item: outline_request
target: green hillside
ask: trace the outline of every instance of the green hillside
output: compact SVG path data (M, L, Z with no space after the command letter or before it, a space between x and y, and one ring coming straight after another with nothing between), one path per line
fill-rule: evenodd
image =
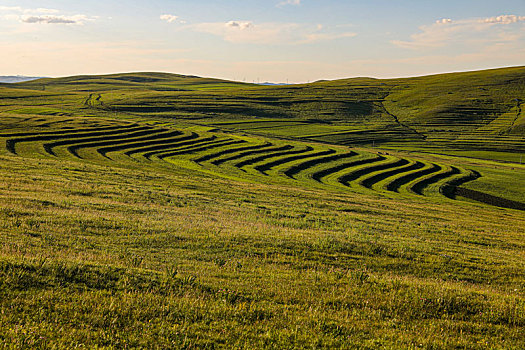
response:
M525 165L520 162L525 146L523 113L525 67L390 80L361 78L283 86L263 86L162 73L134 73L49 79L0 86L0 346L8 348L208 348L243 349L258 348L473 349L525 347Z
M92 92L114 90L142 90L144 89L156 91L173 91L217 89L245 86L247 84L225 81L217 79L188 76L168 73L146 72L141 73L134 73L114 74L99 76L93 76L86 75L61 78L48 78L36 80L17 85L26 88L40 90L40 89L63 90L70 92Z
M358 78L299 85L275 86L260 86L209 79L161 73L139 73L46 79L19 84L15 87L83 95L83 104L93 108L130 114L156 120L184 120L206 125L212 124L228 130L238 130L273 136L302 138L310 140L348 145L379 144L388 147L407 147L407 142L419 149L449 148L457 150L522 151L525 134L522 104L525 99L525 66L484 71L446 74L414 78L385 80Z

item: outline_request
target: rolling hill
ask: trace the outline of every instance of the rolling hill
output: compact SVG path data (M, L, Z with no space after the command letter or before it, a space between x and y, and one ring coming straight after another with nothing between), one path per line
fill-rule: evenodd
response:
M525 128L525 118L522 111L522 104L525 98L525 66L484 71L446 74L414 78L384 80L365 78L357 78L298 85L274 86L262 86L162 73L137 73L100 76L83 76L55 79L44 79L20 84L16 87L57 92L65 91L98 96L96 101L86 100L91 107L157 119L184 119L207 125L213 124L230 129L243 129L251 125L242 123L256 119L257 131L278 136L290 136L341 144L369 144L406 145L407 141L420 148L434 148L444 146L460 150L522 151ZM275 123L294 123L302 128L298 135L286 135ZM269 126L262 130L266 122Z
M21 82L34 80L43 78L41 77L36 77L22 76L18 75L16 76L0 76L0 83L16 83Z
M164 73L132 73L61 78L0 85L0 345L13 348L56 348L82 346L90 348L369 348L523 348L525 320L525 165L520 162L525 149L525 122L522 105L525 95L525 67L388 80L357 78L298 85L266 86Z

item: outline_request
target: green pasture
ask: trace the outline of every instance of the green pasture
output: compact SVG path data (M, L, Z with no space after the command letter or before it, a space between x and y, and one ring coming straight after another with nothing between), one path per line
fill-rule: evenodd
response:
M525 347L525 214L525 166L518 161L525 148L521 104L524 97L525 68L517 68L389 80L362 78L273 87L162 73L141 73L70 77L0 85L0 347L11 349L85 348L276 349L520 349Z

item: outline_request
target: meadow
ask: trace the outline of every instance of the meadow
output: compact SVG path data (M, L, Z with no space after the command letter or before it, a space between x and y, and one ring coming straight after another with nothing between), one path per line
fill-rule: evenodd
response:
M405 79L381 80L364 78L273 87L159 73L140 73L46 79L0 86L0 344L5 348L241 348L485 349L490 348L522 349L525 345L525 165L519 162L525 147L524 120L525 68L514 68Z

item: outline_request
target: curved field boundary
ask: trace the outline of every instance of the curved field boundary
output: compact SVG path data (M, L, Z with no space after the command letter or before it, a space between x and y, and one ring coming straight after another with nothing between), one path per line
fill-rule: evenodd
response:
M48 131L25 133L8 133L0 134L0 138L12 138L17 137L36 136L58 135L57 136L68 134L74 134L86 132L90 132L95 130L100 131L110 131L116 129L127 128L125 127L139 126L135 123L127 125L119 125L113 126L92 128L80 129L74 128L76 129L60 129L53 131Z
M229 149L214 153L211 153L201 157L193 160L193 161L197 163L201 163L216 158L220 157L224 155L243 151L253 150L257 150L262 148L271 146L273 144L269 143L264 143L266 144L262 144L251 146L242 147Z
M455 199L455 194L456 188L467 182L473 181L481 176L478 171L470 170L469 173L449 181L440 187L440 192L446 197L451 199Z
M460 174L460 170L458 168L451 166L450 169L442 169L442 172L439 172L429 177L423 179L414 183L409 187L407 188L409 191L419 195L424 195L423 191L427 188L433 184L435 184L444 179Z
M356 156L358 153L351 151L350 152L337 154L332 156L315 159L304 162L291 167L283 173L294 180L295 176L301 172L316 166L322 164L333 162L344 159Z
M266 154L256 157L247 159L243 161L234 164L234 166L242 170L243 167L255 164L259 162L263 161L267 159L286 155L301 154L312 151L313 149L312 147L308 146L303 149L298 149L286 150L275 152L270 152Z
M388 178L390 173L396 174L398 170L402 169L415 163L414 161L407 159L395 157L390 157L386 159L388 160L371 167L365 166L354 170L350 173L345 174L342 176L347 176L352 174L357 177L349 181L345 186L357 185L365 188L372 189L372 185L373 185ZM379 166L379 169L375 168Z
M373 166L361 168L361 169L353 171L338 178L338 182L346 186L350 186L350 183L370 173L388 169L408 164L409 162L408 160L404 159L390 160L389 158L388 162Z
M214 165L218 165L222 164L226 162L232 161L253 155L262 153L267 152L279 151L284 150L288 150L293 148L294 147L290 145L286 145L284 146L273 147L267 148L242 152L229 157L217 159L211 162Z
M453 192L454 199L459 196L473 200L479 202L499 207L520 210L525 211L525 203L520 202L507 199L500 197L495 196L482 192L461 187L456 187Z
M397 178L386 185L385 189L388 191L395 192L399 192L400 188L405 185L412 181L422 177L439 171L441 167L437 165L432 163L433 164L428 164L423 168L417 171L415 171Z
M34 127L41 128L48 128L53 125L58 124L62 124L71 122L75 122L75 119L66 119L58 121L56 119L55 121L51 120L47 120L44 118L34 118L33 120L40 123L41 121L41 124L35 124ZM110 125L108 124L101 124L99 125L98 123L93 126L95 127L99 127L100 125L105 126ZM64 128L66 129L58 129L61 130L69 131L73 128L69 127ZM122 126L122 124L117 124L113 123L112 125L118 125Z
M173 146L165 147L144 153L141 156L149 160L155 155L165 153L176 150L191 148L201 146L204 144L207 144L211 142L215 142L218 138L217 136L213 135L205 138L201 137L189 141L178 143L180 144L174 144Z
M101 141L118 140L122 139L130 135L135 135L135 132L139 131L143 131L145 132L143 128L135 128L135 129L109 133L101 133L101 136L96 135L91 137L74 138L70 138L65 140L48 143L43 144L44 150L51 155L56 156L54 149L61 146L66 146L70 145L88 143ZM150 130L149 128L145 130Z
M78 138L85 137L93 137L103 135L107 135L107 130L102 130L94 128L90 131L83 132L79 133L67 134L40 135L28 137L14 139L10 139L6 140L6 149L12 153L16 155L16 144L24 142L53 141L59 139L69 139L73 136ZM132 130L144 130L151 129L151 127L143 126L140 127L132 128ZM128 130L123 131L127 132Z
M190 140L196 140L201 136L191 131L191 134L180 137L172 138L164 140L157 140L145 143L140 146L128 151L124 152L125 155L130 156L134 154L147 152L152 151L165 149L169 148L174 145L183 146L187 144L191 144L195 142Z
M307 181L312 179L322 184L338 186L359 186L373 190L397 192L404 191L418 195L438 193L452 199L458 196L469 198L484 203L502 207L523 210L524 203L517 202L460 187L464 183L474 180L481 176L478 172L450 166L444 166L432 163L367 152L341 151L324 147L317 149L309 145L258 143L265 141L247 140L218 134L185 132L160 126L133 124L107 126L102 123L87 129L58 130L39 133L22 133L0 134L0 137L6 137L6 149L15 155L18 151L24 153L35 150L41 153L39 146L50 156L68 156L66 151L76 158L82 159L100 156L113 161L124 160L121 156L139 155L149 160L165 160L171 157L200 153L198 158L187 157L183 158L185 162L192 161L198 164L204 162L217 166L224 165L266 176L273 169L272 174L283 174L288 178ZM110 152L117 152L115 160L107 157ZM23 143L30 143L19 148L16 146ZM58 152L58 147L65 147ZM86 152L78 152L85 148Z
M158 129L150 129L129 134L106 138L104 141L89 142L85 142L80 144L75 144L71 146L67 147L67 151L76 157L83 159L78 153L79 150L89 148L97 148L105 146L110 146L120 144L124 144L137 141L145 141L159 138L158 137Z
M325 150L327 151L322 151L314 153L304 154L282 158L274 161L256 166L254 169L267 176L266 172L277 166L288 163L298 160L309 158L318 157L332 154L336 152L335 150Z
M200 147L196 147L186 148L182 150L157 155L158 159L163 159L169 157L176 156L174 155L190 154L205 151L211 149L225 146L230 145L245 143L245 140L239 140L227 139L225 140L221 140L204 145Z
M179 131L170 131L166 133L160 133L156 135L158 135L158 139L142 142L139 141L120 145L98 148L97 151L102 156L107 158L107 154L111 152L121 151L137 147L138 146L144 146L145 144L149 145L154 144L161 140L174 140L174 137L178 136L183 133Z
M403 174L412 171L420 169L424 167L424 163L416 161L403 166L398 167L394 169L378 173L374 175L363 180L360 184L365 187L371 189L375 185L381 182L399 174Z
M333 167L321 170L312 174L312 178L316 181L322 183L324 178L330 175L347 169L352 168L363 165L377 162L385 160L386 158L382 156L375 156L377 157L363 159L350 162L346 162Z

